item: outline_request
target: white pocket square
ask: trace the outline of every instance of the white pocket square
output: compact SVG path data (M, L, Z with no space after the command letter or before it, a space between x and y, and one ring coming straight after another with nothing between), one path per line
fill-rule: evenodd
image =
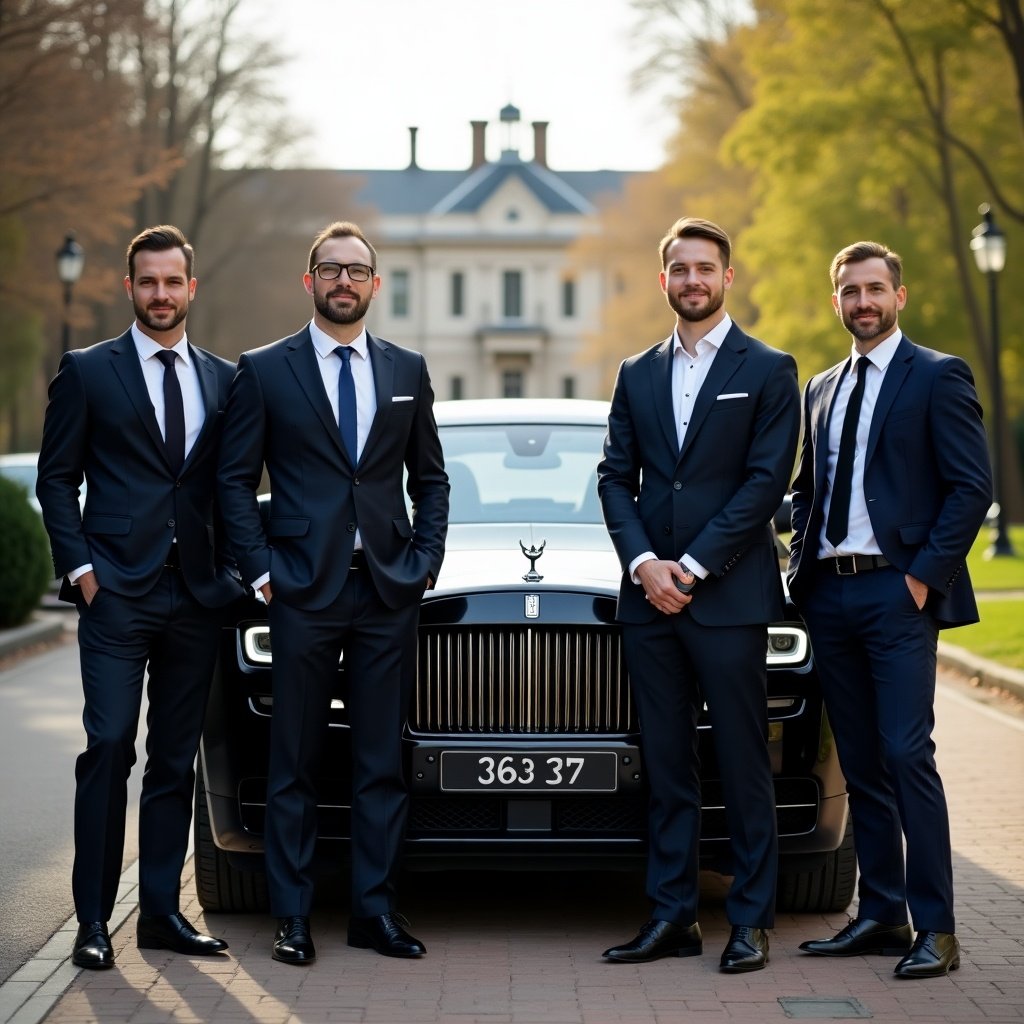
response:
M392 400L394 402L407 402L413 400L414 396L408 395L403 395L399 396L394 396Z
M737 399L749 397L749 393L743 392L745 393L730 393L718 395L716 399L718 401L732 399Z

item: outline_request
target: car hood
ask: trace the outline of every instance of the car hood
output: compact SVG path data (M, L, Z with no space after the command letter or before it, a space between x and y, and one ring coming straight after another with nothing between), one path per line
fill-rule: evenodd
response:
M449 527L445 557L435 591L439 592L486 587L584 587L617 592L621 576L621 569L604 526L519 523L497 524L454 524ZM524 556L520 544L529 549L543 547L543 552L534 564L543 581L532 586L522 579L530 570L530 561Z

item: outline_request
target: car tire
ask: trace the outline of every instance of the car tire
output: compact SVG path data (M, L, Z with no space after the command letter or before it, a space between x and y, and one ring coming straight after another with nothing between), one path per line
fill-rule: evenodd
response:
M211 824L201 760L196 773L194 816L195 880L198 899L205 912L268 912L269 900L265 873L239 870L232 865L227 854L215 845Z
M776 906L779 911L804 913L809 912L825 913L842 911L849 905L855 893L856 875L856 856L854 848L852 819L848 816L843 841L837 850L827 855L819 866L811 870L787 870L785 858L780 861Z

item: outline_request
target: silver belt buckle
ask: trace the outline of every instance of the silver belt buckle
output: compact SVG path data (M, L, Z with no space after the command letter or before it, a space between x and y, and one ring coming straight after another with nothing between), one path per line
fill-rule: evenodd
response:
M856 556L835 556L835 567L838 576L852 576L858 573L856 562ZM851 559L852 571L844 572L841 567L841 557L848 557Z

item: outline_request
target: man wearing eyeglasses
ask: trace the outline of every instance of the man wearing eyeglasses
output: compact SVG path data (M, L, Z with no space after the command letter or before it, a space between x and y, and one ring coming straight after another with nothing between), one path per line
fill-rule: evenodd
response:
M341 221L327 226L313 242L303 283L315 306L312 321L297 333L241 357L226 409L218 485L230 543L244 577L266 600L274 650L273 693L265 852L272 915L278 918L272 958L288 964L310 964L317 957L310 929L317 816L315 774L326 744L328 711L343 649L352 761L351 835L352 887L348 944L397 957L421 957L425 946L405 931L403 919L395 913L395 879L408 806L401 756L401 735L408 702L420 598L437 577L445 548L449 488L433 411L433 393L423 356L368 334L363 320L380 288L375 251L357 225ZM265 466L271 481L272 511L265 526L255 498ZM403 471L414 512L410 522L403 489Z

